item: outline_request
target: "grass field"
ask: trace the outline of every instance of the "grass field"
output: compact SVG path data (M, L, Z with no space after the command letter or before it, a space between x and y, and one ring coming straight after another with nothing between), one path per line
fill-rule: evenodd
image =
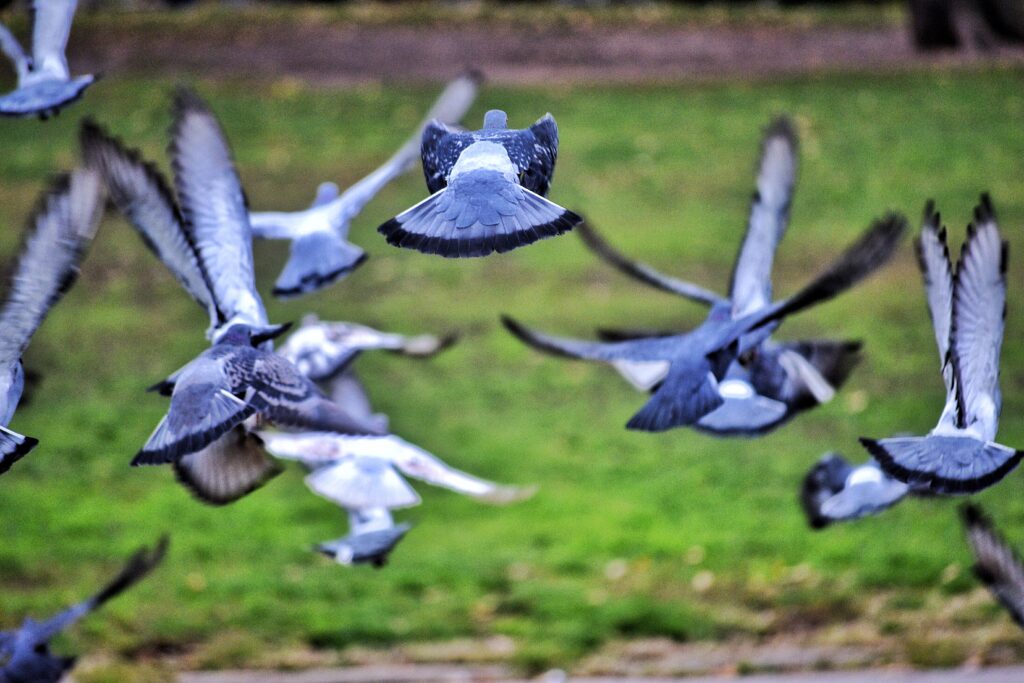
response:
M233 506L217 510L194 502L167 469L130 469L127 464L166 408L165 400L141 390L205 348L203 315L120 219L105 221L78 283L37 334L25 361L44 378L11 426L41 439L40 447L0 480L0 627L42 615L90 592L136 547L171 531L171 553L159 572L60 643L70 650L108 651L114 661L89 680L153 680L146 662L165 654L188 654L188 666L288 665L302 651L503 635L516 644L510 659L527 670L571 664L610 640L658 635L681 641L809 634L823 642L896 641L906 660L929 666L995 656L1024 660L1018 631L974 582L952 500L909 501L879 517L817 533L808 532L795 497L802 474L826 450L863 459L856 437L931 429L942 406L942 386L922 292L909 241L893 265L858 290L784 325L778 338L840 337L866 340L866 359L836 400L760 440L718 440L680 429L661 435L629 433L622 426L642 400L607 368L546 358L524 348L496 325L501 311L553 332L585 336L597 325L692 327L702 309L636 285L599 264L572 234L500 257L458 263L392 249L373 228L425 194L417 173L388 187L356 222L351 238L370 252L370 261L347 282L300 302L273 302L268 292L287 251L281 243L257 245L257 270L273 321L296 320L308 311L401 332L461 330L462 343L434 361L418 362L385 355L365 356L358 367L396 432L470 472L508 483L541 485L532 501L497 509L423 487L424 505L399 515L416 525L385 570L343 569L309 552L310 544L342 534L346 523L338 509L308 493L294 470ZM935 197L958 245L979 191L991 190L1011 250L1008 330L1004 350L1002 443L1024 447L1024 87L1020 71L981 71L651 88L485 89L467 121L473 125L490 106L504 106L517 126L552 110L560 125L562 147L552 199L586 214L617 246L670 272L724 291L745 220L760 129L775 112L792 113L802 134L802 165L789 233L777 257L776 291L790 293L885 209L899 209L916 223L925 198ZM321 179L347 185L390 154L432 99L434 89L306 90L293 84L199 83L229 133L251 204L255 209L303 207ZM0 254L13 255L21 227L48 175L74 163L77 119L90 114L165 166L170 83L110 80L53 122L2 121L0 136ZM1014 541L1024 548L1023 472L978 496Z

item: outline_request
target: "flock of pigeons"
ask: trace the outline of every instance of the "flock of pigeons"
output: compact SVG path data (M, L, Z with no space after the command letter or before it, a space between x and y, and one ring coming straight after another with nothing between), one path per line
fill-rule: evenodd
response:
M506 328L526 344L547 353L609 364L648 399L625 426L646 432L690 427L715 436L761 436L833 397L861 358L861 344L850 340L775 341L773 335L786 318L845 292L883 266L895 252L908 226L901 214L883 215L803 289L785 298L774 297L770 278L774 254L787 229L798 164L798 137L790 120L779 117L765 131L748 225L726 295L660 273L618 252L577 214L547 200L558 150L557 124L549 114L527 129L509 130L504 111L487 111L481 131L468 132L456 127L476 97L480 79L471 73L449 84L414 135L384 165L342 193L333 183L322 183L310 208L300 212L250 212L225 134L210 107L190 89L176 91L168 152L174 176L170 184L154 165L89 119L80 128L81 164L45 191L32 218L0 318L0 475L40 443L9 428L26 381L20 357L49 309L72 284L109 201L209 317L209 348L150 388L170 398L168 410L131 465L169 465L195 498L222 506L253 492L282 471L279 460L296 460L305 468L308 488L346 511L349 533L315 547L339 563L383 565L411 526L395 522L391 511L421 502L402 474L492 503L509 503L531 495L535 489L501 486L450 467L433 455L391 433L387 416L375 412L353 365L363 350L384 349L411 357L429 357L455 342L454 335L405 337L346 322L323 322L311 314L275 348L290 326L270 322L255 284L252 239L289 240L291 254L273 289L277 297L297 297L340 281L366 260L363 250L347 241L349 223L384 186L421 160L430 196L378 228L391 245L449 257L483 257L576 229L596 255L630 277L708 307L707 319L693 331L600 330L596 342L555 337L503 317ZM909 495L966 495L996 483L1018 464L1023 453L995 442L1001 400L998 379L1005 309L1006 250L989 197L983 194L955 268L939 216L929 202L916 246L948 397L937 426L927 435L861 440L872 458L855 468L837 454L828 454L805 476L801 499L812 528L877 513ZM0 98L0 114L47 117L78 98L94 77L70 77L64 53L76 0L35 0L31 58L1 24L0 43L18 71L18 88ZM140 551L114 581L94 597L43 623L27 620L18 630L0 633L0 681L56 681L74 662L49 653L49 638L143 577L160 562L168 543L162 538L153 552ZM1024 566L976 505L962 508L979 575L1024 626Z

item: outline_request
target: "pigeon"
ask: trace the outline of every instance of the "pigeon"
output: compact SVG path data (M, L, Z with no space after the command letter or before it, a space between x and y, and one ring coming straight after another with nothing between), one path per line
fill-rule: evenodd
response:
M692 425L724 404L726 399L720 390L727 372L736 359L759 345L785 317L835 296L869 275L888 260L905 231L906 220L897 214L889 214L878 220L825 271L814 281L795 295L735 318L731 301L720 301L713 304L706 321L690 333L613 342L590 342L556 337L536 332L505 316L502 322L510 332L528 345L556 355L612 363L618 361L668 364L663 378L644 407L627 422L626 428L647 431L664 431L675 427Z
M171 192L155 169L90 123L83 126L81 140L86 162L101 171L114 201L150 247L209 314L212 346L157 387L172 395L168 413L133 460L132 465L175 463L179 478L202 499L204 486L210 489L207 502L222 503L243 496L273 475L275 468L266 456L259 457L258 445L236 430L252 417L286 426L372 434L385 433L376 421L354 419L332 403L288 361L272 351L272 341L286 326L270 325L254 282L251 236L243 193L225 136L209 107L193 92L181 89L176 95L170 154L181 208L177 209ZM221 438L234 440L202 453ZM222 478L231 472L231 482Z
M580 216L545 199L552 179L558 146L558 130L554 119L549 113L527 129L508 130L506 112L492 109L485 114L483 128L474 132L459 132L437 121L430 122L423 131L421 153L427 186L431 196L377 228L392 245L450 258L483 257L495 252L503 253L570 230L582 220Z
M390 350L407 356L423 358L432 356L451 346L457 339L457 335L451 334L440 337L432 335L407 336L382 332L359 324L346 322L321 322L314 314L305 316L300 327L289 335L278 351L308 378L316 382L328 381L349 366L363 350L378 349Z
M884 473L873 459L855 468L838 453L827 453L814 465L804 478L801 494L801 502L810 526L815 529L821 529L834 522L857 519L878 513L896 504L913 491L908 485Z
M312 491L345 509L349 515L350 533L344 537L319 544L315 549L342 564L368 563L382 567L389 553L411 527L407 524L395 525L390 510L418 505L422 500L398 472L494 504L506 504L532 496L536 487L525 488L502 486L473 476L450 467L428 452L393 435L382 437L347 437L326 433L293 434L277 432L259 432L268 449L276 457L300 461L310 472L304 481Z
M350 223L383 187L413 167L419 151L420 133L430 120L435 119L447 125L458 124L475 99L482 76L474 71L449 83L427 115L425 122L418 127L416 134L380 167L341 193L334 183L323 183L318 187L314 203L306 210L294 212L252 212L250 216L254 238L291 240L290 256L273 289L273 294L280 298L291 298L319 290L343 279L365 261L367 255L361 248L347 241Z
M927 203L917 248L946 391L946 403L936 427L924 437L899 437L877 440L861 437L861 443L887 473L908 484L943 494L969 494L998 482L1020 462L1023 453L995 442L1001 403L999 380L999 360L1004 330L1006 302L1007 243L1002 239L990 198L984 193L974 212L974 222L970 224L954 274L946 242L946 232L932 202Z
M860 359L861 342L818 340L778 343L767 338L731 364L719 386L722 404L695 424L696 429L717 435L757 436L779 427L797 414L830 400ZM614 249L589 224L580 225L578 233L596 254L621 271L649 285L708 306L731 303L733 319L761 309L771 304L772 289L770 277L775 250L786 231L796 174L798 142L794 125L784 116L773 121L764 133L754 195L750 210L747 231L735 263L728 299L697 285L666 276L643 263L634 262ZM618 360L613 366L641 392L656 389L669 371L666 363L649 364ZM628 334L607 330L601 337L616 341L647 336L667 336L676 333Z
M17 89L0 96L0 116L38 116L42 120L58 114L62 108L77 100L96 79L93 74L71 77L65 54L65 50L78 0L32 0L33 24L32 55L26 55L21 45L6 27L0 24L0 48L13 64L17 75Z
M8 428L22 394L25 378L21 357L35 332L51 308L71 286L77 277L82 259L96 232L103 208L102 186L98 175L84 168L59 177L42 197L27 229L23 248L16 265L7 297L0 312L0 476L38 444L38 439L23 435Z
M348 511L350 533L340 538L320 543L315 546L316 551L333 559L340 565L369 564L378 569L385 566L392 551L412 527L409 523L395 524L390 511L383 506L365 509L353 509Z
M975 557L974 572L978 578L1007 610L1015 623L1024 628L1024 564L1014 550L1008 546L981 507L975 504L964 504L960 510L968 541Z
M162 562L168 545L168 538L164 535L153 550L141 549L132 556L117 577L92 597L44 621L37 622L28 617L17 630L0 632L0 683L57 683L74 666L76 659L72 657L59 657L50 652L49 641L84 617L141 580Z

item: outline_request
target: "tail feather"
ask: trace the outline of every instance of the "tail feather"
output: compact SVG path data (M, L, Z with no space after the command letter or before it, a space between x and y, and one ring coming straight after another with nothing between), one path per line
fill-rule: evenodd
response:
M273 289L274 296L281 298L291 298L319 290L343 279L366 261L367 255L364 250L348 242L332 231L318 231L295 239L291 244L289 259L277 280Z
M499 188L466 191L452 184L377 228L392 245L450 258L482 257L494 252L503 253L570 230L582 221L580 216L524 188L513 185L514 189L494 197L488 196L487 191L498 192Z
M878 462L882 469L893 477L913 487L943 494L966 494L979 491L999 481L1018 465L1024 453L995 443L981 441L973 438L929 435L924 437L900 437L878 440L860 438L861 443Z
M5 427L0 426L0 475L4 474L19 460L36 447L38 440L32 437L24 436Z

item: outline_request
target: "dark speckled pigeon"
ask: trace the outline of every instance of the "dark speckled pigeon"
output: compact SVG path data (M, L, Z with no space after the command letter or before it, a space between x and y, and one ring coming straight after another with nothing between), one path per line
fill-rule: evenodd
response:
M695 428L717 435L759 435L780 426L798 413L830 400L860 359L860 342L819 340L779 343L766 339L732 363L718 387L723 403L696 423ZM769 305L772 296L771 273L774 254L786 230L797 168L797 136L791 121L781 117L770 124L763 137L754 196L750 208L747 231L735 263L728 299L697 285L667 276L618 252L585 223L577 231L594 252L622 272L649 285L708 306L730 303L734 319ZM632 384L644 392L658 388L669 366L616 361L615 368ZM631 334L609 331L610 337L633 337L672 335L643 331Z
M250 214L254 237L291 240L290 256L274 287L274 295L283 298L294 297L321 289L343 279L365 261L366 253L359 247L347 241L350 223L385 185L411 169L419 155L421 134L428 121L435 119L446 125L457 125L475 100L481 76L474 72L450 82L426 116L426 121L417 128L416 134L380 167L341 193L333 183L324 183L319 186L314 204L306 210L293 212L255 212Z
M71 78L65 54L65 50L78 0L32 0L33 20L32 54L27 56L18 41L4 25L0 24L0 49L13 62L17 75L17 89L0 96L0 115L13 116L38 116L43 119L59 113L60 109L81 97L85 90L96 79L92 74Z
M270 340L284 328L270 325L254 283L251 236L243 193L226 139L213 113L194 93L180 90L175 99L171 154L181 208L179 215L169 190L154 169L93 126L82 128L83 153L89 165L101 170L116 203L155 252L210 315L213 346L158 386L171 393L171 408L134 460L132 465L176 463L180 480L208 502L231 502L272 476L274 468L258 446L236 430L253 416L285 426L375 434L385 432L377 421L354 418L330 401L287 360L273 352Z
M31 220L11 283L10 290L0 312L0 474L7 472L14 463L34 448L38 441L7 428L18 405L24 385L24 373L21 358L33 335L51 308L74 282L83 256L94 235L102 213L103 203L102 186L97 174L86 170L76 170L72 174L58 178L53 187L44 194Z
M879 220L830 267L813 282L794 296L757 309L738 318L734 318L732 302L722 300L714 303L704 323L690 333L613 342L589 342L555 337L535 332L508 318L504 318L504 325L525 343L556 355L613 363L623 361L634 363L668 363L668 368L649 401L627 424L627 428L648 431L663 431L674 427L693 425L726 402L721 389L729 369L737 358L759 345L785 317L839 294L873 272L891 256L905 229L905 218L891 214Z
M0 632L0 683L57 683L75 664L75 657L59 657L50 652L49 641L84 617L138 582L151 572L163 559L168 543L167 537L162 537L152 551L141 550L131 557L118 576L94 596L40 623L28 617L17 630Z
M1015 623L1024 628L1024 565L1018 555L1006 542L994 527L992 522L980 506L973 504L965 504L961 509L961 516L969 543L975 558L974 573L1007 610Z
M423 133L421 155L430 197L380 226L379 230L392 245L453 258L485 256L494 252L505 252L570 230L582 220L579 216L545 199L552 179L558 148L557 125L549 113L528 129L509 130L505 111L491 110L485 114L483 130L462 133L435 121L428 124Z
M881 470L874 459L855 467L837 453L826 453L806 475L802 484L801 501L810 526L818 530L834 522L852 520L875 514L892 506L914 491L906 484L895 479Z
M978 491L999 481L1020 462L1023 452L995 443L1001 405L999 367L1006 312L1006 287L1007 243L1002 239L989 196L981 195L954 275L946 243L946 233L931 201L927 205L917 249L946 388L946 403L936 427L925 437L897 437L879 440L861 438L862 443L887 473L908 484L944 494L964 494Z

